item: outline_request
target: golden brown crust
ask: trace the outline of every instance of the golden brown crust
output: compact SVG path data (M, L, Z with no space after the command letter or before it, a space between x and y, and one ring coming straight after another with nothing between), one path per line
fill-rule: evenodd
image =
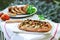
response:
M21 13L20 12L17 6L15 6L14 9L17 13Z
M27 9L28 5L24 5L26 6L20 7L14 6L13 8L13 6L8 8L8 12L18 15L22 14L26 14L27 12L26 7Z
M24 10L23 12L23 7L20 7L19 9L22 14L25 14Z
M8 15L12 16L16 16L16 13L12 14L14 13L8 12Z
M41 23L38 23L39 21L37 21L37 22L35 21L34 24L32 24L30 25L28 20L25 20L28 21L28 23L27 24L24 24L24 22L21 23L21 24L19 24L19 28L21 30L29 31L29 32L47 32L51 30L52 26L50 25L50 23L47 22L41 22ZM31 20L31 21L34 21L34 20ZM35 23L36 22L36 23ZM37 24L36 24L37 23ZM41 24L42 24L42 25ZM34 25L35 25L35 26Z

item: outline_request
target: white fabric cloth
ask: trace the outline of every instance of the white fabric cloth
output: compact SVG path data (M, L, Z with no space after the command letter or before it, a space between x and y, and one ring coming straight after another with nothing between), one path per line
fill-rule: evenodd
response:
M15 24L13 24L9 26L10 25L6 26L5 27L5 22L1 22L1 27L5 37L7 40L50 40L53 35L54 35L57 25L58 24L50 21L50 20L46 20L50 22L51 22L53 26L51 27L53 27L52 31L47 34L42 35L44 34L32 34L20 33L16 34L18 33L13 33L12 29L13 30L17 30L16 26L14 29L13 25ZM53 40L59 40L57 39L60 35L60 27L59 25L58 29L57 33L58 32ZM39 20L37 15L32 16L27 18L25 18L22 20L26 19L30 19Z

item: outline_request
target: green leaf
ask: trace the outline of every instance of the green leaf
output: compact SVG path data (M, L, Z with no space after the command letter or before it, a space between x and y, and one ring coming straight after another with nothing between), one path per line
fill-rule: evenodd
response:
M29 5L27 8L27 13L30 14L34 13L36 10L37 9L33 8L34 6L33 5Z
M44 15L38 15L39 19L41 20L45 20Z

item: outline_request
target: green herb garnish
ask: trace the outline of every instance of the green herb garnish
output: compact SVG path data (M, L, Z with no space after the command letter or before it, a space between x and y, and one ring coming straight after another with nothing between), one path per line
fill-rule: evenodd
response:
M36 11L36 7L35 9L33 5L29 5L27 8L27 13L30 14L34 13Z
M45 20L44 16L42 15L38 15L39 19L41 20Z

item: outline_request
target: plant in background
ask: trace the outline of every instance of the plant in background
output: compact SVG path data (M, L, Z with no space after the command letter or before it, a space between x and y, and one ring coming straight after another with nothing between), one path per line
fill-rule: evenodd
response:
M40 15L44 15L44 17L58 23L59 22L60 24L60 3L57 1L60 1L60 0L25 0L27 1L23 0L22 3L23 5L25 3L34 5L37 9L37 14ZM7 4L0 4L1 5L3 6L2 9L8 6L5 5L10 3L5 3ZM31 10L30 8L33 8L31 7L27 9L27 10ZM31 11L28 11L28 13L33 13L31 12L33 11L29 12ZM36 9L32 9L34 11ZM3 0L5 1L7 0ZM2 3L1 1L0 3ZM10 2L11 2L11 1L10 0ZM55 2L56 1L58 2ZM48 3L47 4L47 2L48 2Z
M60 15L59 17L60 13L60 8L59 4L55 3L57 4L49 3L48 6L47 14L46 14L48 19L52 19L51 20L58 23L59 21L60 23L59 19L60 21Z
M14 1L15 0L0 0L0 10L2 10L6 8L8 6L10 6L8 5Z
M57 3L52 3L54 2L47 3L45 1L39 2L37 2L39 3L35 5L38 5L37 9L38 7L38 11L37 14L40 15L38 14L43 15L44 15L45 18L51 20L55 22L60 23L60 5Z

